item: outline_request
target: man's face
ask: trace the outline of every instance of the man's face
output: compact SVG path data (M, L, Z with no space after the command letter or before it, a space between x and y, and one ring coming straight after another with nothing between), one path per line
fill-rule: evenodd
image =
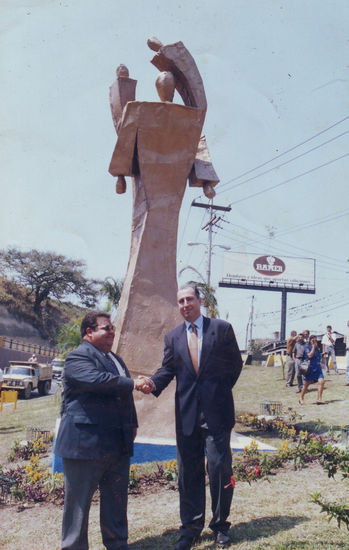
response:
M190 322L194 322L200 315L201 299L196 297L194 289L190 287L188 287L178 291L177 296L177 300L180 312L184 319Z
M308 330L304 330L303 333L303 337L306 339L308 339L310 334Z
M301 343L305 342L304 341L304 337L303 334L299 334L298 338L297 340Z
M332 330L331 326L328 326L327 328L327 332L330 333L332 332Z
M86 334L83 340L86 340L93 345L98 349L104 353L110 352L112 348L114 337L114 328L110 322L109 318L103 317L97 317L97 325L94 329L90 328L90 327L86 329Z

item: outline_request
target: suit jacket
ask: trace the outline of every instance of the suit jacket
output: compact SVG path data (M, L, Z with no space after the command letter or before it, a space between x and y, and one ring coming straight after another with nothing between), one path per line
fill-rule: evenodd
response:
M122 359L116 356L126 372L126 377L120 376L108 358L93 345L85 341L68 355L65 362L63 380L64 378L63 411L55 446L55 453L65 458L84 459L97 459L116 453L133 455L133 430L137 425L137 418L132 393L134 384Z
M209 430L214 432L232 429L235 423L235 416L232 389L240 374L242 367L242 360L233 330L230 324L222 320L203 317L203 337L199 370L197 375L192 364L188 347L186 327L185 323L177 327L165 336L165 346L163 362L160 368L152 377L155 387L154 395L158 396L174 377L176 377L175 409L177 430L183 431L184 435L191 435L197 420L198 412L202 411Z

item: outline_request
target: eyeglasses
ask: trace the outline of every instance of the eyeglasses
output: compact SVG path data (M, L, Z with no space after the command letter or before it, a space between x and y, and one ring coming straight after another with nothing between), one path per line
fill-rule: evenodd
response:
M115 328L114 327L110 325L105 325L107 326L96 326L94 330L103 330L107 332L114 332L115 330Z

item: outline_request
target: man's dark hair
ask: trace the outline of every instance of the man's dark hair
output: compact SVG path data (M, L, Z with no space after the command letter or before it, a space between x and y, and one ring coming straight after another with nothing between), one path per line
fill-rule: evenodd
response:
M325 328L330 329L332 330L332 327L333 326L329 325Z
M99 311L95 310L97 311L92 311L86 314L82 320L80 328L80 332L82 339L86 334L86 329L89 328L95 329L98 323L97 322L97 318L102 317L107 318L110 322L110 314L102 311Z
M187 288L192 288L194 291L196 298L200 299L200 292L198 287L195 283L189 282L183 285L178 288L178 291L183 290Z

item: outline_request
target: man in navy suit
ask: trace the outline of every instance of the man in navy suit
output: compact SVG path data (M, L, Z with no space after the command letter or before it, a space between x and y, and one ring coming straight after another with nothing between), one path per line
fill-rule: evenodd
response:
M82 344L68 355L65 362L63 378L64 386L62 416L55 446L55 453L63 458L63 464L65 487L65 495L62 530L62 550L88 550L88 518L91 501L95 491L99 486L100 494L100 525L104 545L109 550L128 550L127 504L130 458L133 453L133 442L137 428L137 420L132 393L133 389L140 389L140 380L133 381L122 359L111 353L114 336L114 330L108 313L95 311L87 314L83 319L81 325Z
M228 533L230 524L227 520L233 495L233 488L231 483L232 463L230 437L235 421L232 390L242 370L242 360L233 330L230 324L222 320L203 317L200 313L201 298L198 289L193 285L187 285L179 289L177 297L179 310L184 319L184 323L173 330L165 336L165 347L162 367L142 386L145 393L152 391L157 397L175 376L176 380L175 410L176 420L177 456L179 475L180 515L182 524L178 541L174 550L190 550L204 526L205 516L205 451L206 451L212 506L212 518L209 525L215 535L215 540L218 547L225 547L231 542Z

